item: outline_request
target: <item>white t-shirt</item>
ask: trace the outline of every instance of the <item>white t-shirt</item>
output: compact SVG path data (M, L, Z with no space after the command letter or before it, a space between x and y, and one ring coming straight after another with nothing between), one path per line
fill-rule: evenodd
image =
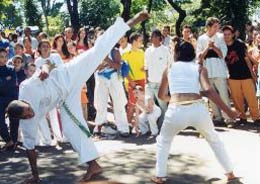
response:
M48 60L52 63L50 64L55 64L56 68L57 67L62 64L63 64L63 62L60 56L58 55L60 54L55 53L51 53L49 57L47 58L42 58L41 56L39 57L35 60L35 64L37 69L41 69L40 68L44 63L45 65L47 60Z
M129 42L126 47L124 49L121 47L120 46L119 50L121 56L125 53L131 50L132 46Z
M162 45L158 47L156 47L152 46L146 49L145 54L145 70L149 71L148 72L148 81L150 82L157 83L161 83L162 76L165 69L173 62L173 58L169 50L166 46Z
M223 36L222 34L218 33L217 33L212 37L210 37L205 33L198 38L196 51L197 53L197 57L204 51L207 46L208 48L209 41L214 41L214 45L221 50L223 57L223 58L206 58L203 64L207 69L209 78L227 78L228 74L228 72L226 64L224 60L225 56L226 58L227 51L227 47L224 41Z
M32 49L35 50L36 50L38 46L38 42L36 38L31 36L30 38L31 40ZM23 44L23 41L24 37L23 37L19 39L18 38L18 42L22 44Z
M170 46L171 38L168 34L164 39L163 44L164 45L169 48Z

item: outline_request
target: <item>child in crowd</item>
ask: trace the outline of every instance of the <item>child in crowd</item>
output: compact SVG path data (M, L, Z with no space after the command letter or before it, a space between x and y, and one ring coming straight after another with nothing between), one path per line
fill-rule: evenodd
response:
M149 96L146 96L142 87L137 85L134 90L134 94L136 99L135 110L136 115L135 116L135 127L137 135L138 137L140 133L142 135L143 135L149 132L150 129L151 133L150 139L151 138L155 138L159 132L157 124L157 121L161 114L161 109L155 104L153 99Z
M36 65L33 63L28 63L27 65L26 63L24 70L27 77L28 78L29 78L35 73L36 69Z

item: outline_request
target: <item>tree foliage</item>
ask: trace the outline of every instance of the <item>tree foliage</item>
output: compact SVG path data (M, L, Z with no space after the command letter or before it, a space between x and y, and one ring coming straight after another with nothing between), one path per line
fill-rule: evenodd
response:
M213 0L209 1L205 0L201 0L201 5L199 9L193 12L197 15L197 24L201 25L201 22L205 22L206 18L212 16L219 18L222 24L230 24L232 25L242 33L242 38L244 37L245 29L245 25L248 20L249 22L249 17L260 4L260 0Z
M39 10L38 6L34 0L24 0L24 9L25 21L28 26L38 26L41 30L42 26L42 23L41 14Z
M90 0L82 0L80 7L80 22L82 25L86 25L94 27L98 27L106 28L111 25L120 12L120 2L117 0L94 0L96 1Z
M11 0L8 0L4 1L0 1L0 27L11 29L16 27L22 25L23 22L21 14L20 15L21 11L18 7L15 7L14 2L16 2Z

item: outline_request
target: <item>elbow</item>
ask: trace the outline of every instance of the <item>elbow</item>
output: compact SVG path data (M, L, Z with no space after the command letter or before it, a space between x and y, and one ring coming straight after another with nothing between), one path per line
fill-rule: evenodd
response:
M163 100L163 95L159 93L158 96L159 99Z
M216 93L214 89L212 88L208 88L210 89L207 89L201 92L202 96L204 96L208 98L210 98Z

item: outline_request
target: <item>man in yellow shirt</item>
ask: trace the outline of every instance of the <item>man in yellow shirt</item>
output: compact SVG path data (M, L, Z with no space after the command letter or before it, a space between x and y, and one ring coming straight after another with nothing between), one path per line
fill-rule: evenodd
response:
M131 50L123 54L122 58L128 63L130 67L130 71L128 77L127 76L128 101L128 105L127 114L129 123L132 123L132 119L134 111L134 106L136 102L136 100L133 92L136 85L142 86L143 90L145 87L145 80L144 59L144 52L141 48L143 43L143 37L138 33L132 33L129 39L132 46Z

